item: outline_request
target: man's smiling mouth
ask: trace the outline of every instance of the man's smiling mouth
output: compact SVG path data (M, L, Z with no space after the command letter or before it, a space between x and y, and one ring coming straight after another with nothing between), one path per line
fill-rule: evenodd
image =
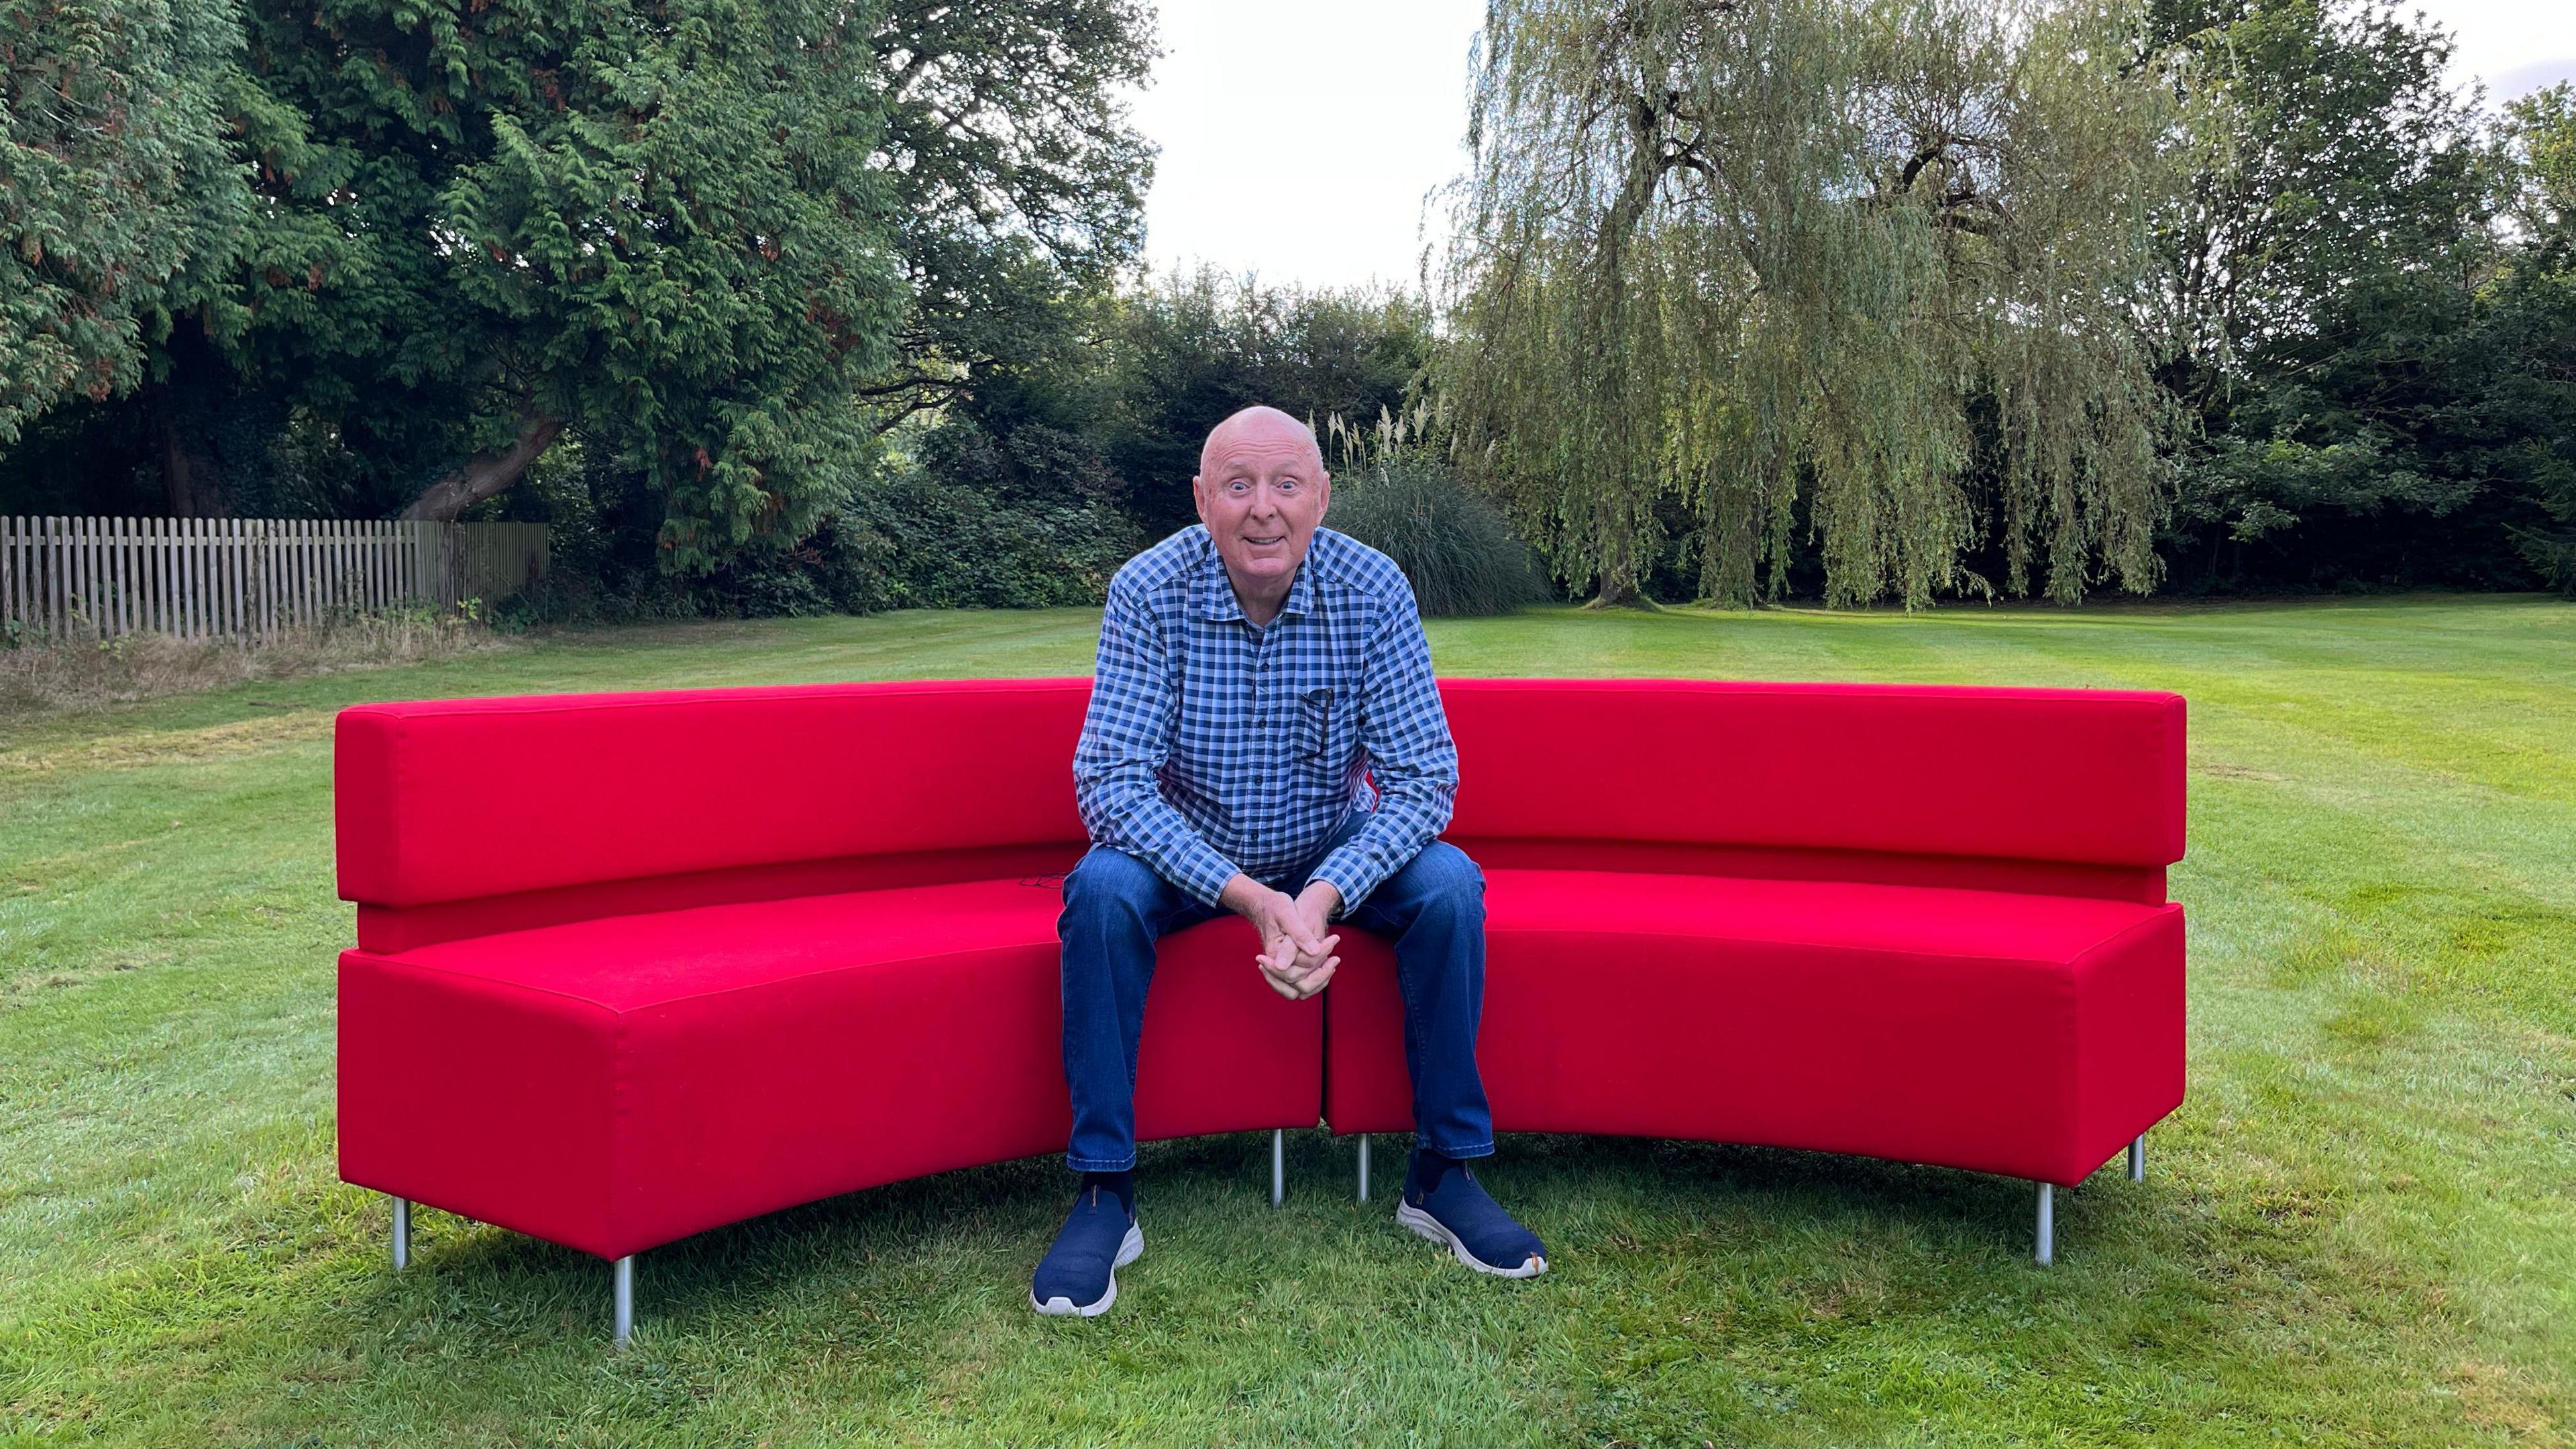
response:
M1243 536L1243 542L1256 546L1264 546L1284 542L1286 534L1262 537L1248 536Z

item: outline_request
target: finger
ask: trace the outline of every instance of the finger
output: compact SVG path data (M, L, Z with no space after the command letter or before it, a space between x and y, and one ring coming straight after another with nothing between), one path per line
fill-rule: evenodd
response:
M1321 991L1330 981L1338 964L1338 958L1329 961L1303 978L1298 987L1299 1000L1310 998Z

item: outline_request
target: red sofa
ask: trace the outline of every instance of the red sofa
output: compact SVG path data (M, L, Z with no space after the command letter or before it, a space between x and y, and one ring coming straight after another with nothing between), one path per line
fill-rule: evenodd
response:
M339 716L335 765L340 894L357 903L357 946L340 958L339 1091L342 1177L396 1198L396 1265L416 1200L612 1259L618 1338L631 1322L631 1255L704 1229L890 1180L1060 1150L1069 1120L1058 1049L1057 880L1085 848L1068 776L1087 680L873 684L365 705ZM1443 683L1464 776L1451 836L1486 868L1490 958L1481 1060L1500 1130L1626 1133L1820 1149L2003 1173L2040 1182L2040 1260L2049 1259L2049 1197L2140 1137L2183 1097L2183 932L2163 871L2182 855L2183 702L2173 695L1914 687L1500 680ZM1140 1138L1314 1126L1360 1133L1410 1128L1391 954L1353 931L1338 980L1315 1002L1284 1002L1256 977L1249 926L1226 918L1167 939L1150 996L1137 1093Z

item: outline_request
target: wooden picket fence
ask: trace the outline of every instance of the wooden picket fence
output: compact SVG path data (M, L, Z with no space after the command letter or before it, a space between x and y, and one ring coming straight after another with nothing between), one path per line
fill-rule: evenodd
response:
M550 532L545 524L383 521L0 516L0 638L107 638L147 630L193 639L267 640L281 631L411 603L450 609L471 598L496 603L546 573Z

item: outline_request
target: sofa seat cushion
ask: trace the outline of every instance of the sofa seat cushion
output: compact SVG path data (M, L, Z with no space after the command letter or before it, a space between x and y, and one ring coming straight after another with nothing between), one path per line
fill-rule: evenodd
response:
M563 995L618 1012L635 1012L726 993L773 988L822 974L920 968L912 963L1055 945L1055 918L1061 907L1059 878L1032 877L741 903L597 919L415 947L399 957L419 966Z
M725 905L586 921L423 946L395 955L347 952L341 962L341 1153L344 1178L611 1257L785 1206L925 1173L1062 1150L1070 1119L1060 1057L1059 880L1036 877ZM1229 916L1167 939L1149 997L1137 1087L1140 1138L1314 1124L1320 1106L1321 1006L1282 1001L1259 980L1250 926Z
M1896 885L1582 871L1497 869L1487 872L1488 977L1479 1058L1499 1130L1617 1133L1821 1149L2073 1183L2182 1100L2183 940L2180 908L2098 899ZM1399 1001L1390 971L1374 960L1347 964L1329 994L1327 1115L1338 1132L1409 1129Z

